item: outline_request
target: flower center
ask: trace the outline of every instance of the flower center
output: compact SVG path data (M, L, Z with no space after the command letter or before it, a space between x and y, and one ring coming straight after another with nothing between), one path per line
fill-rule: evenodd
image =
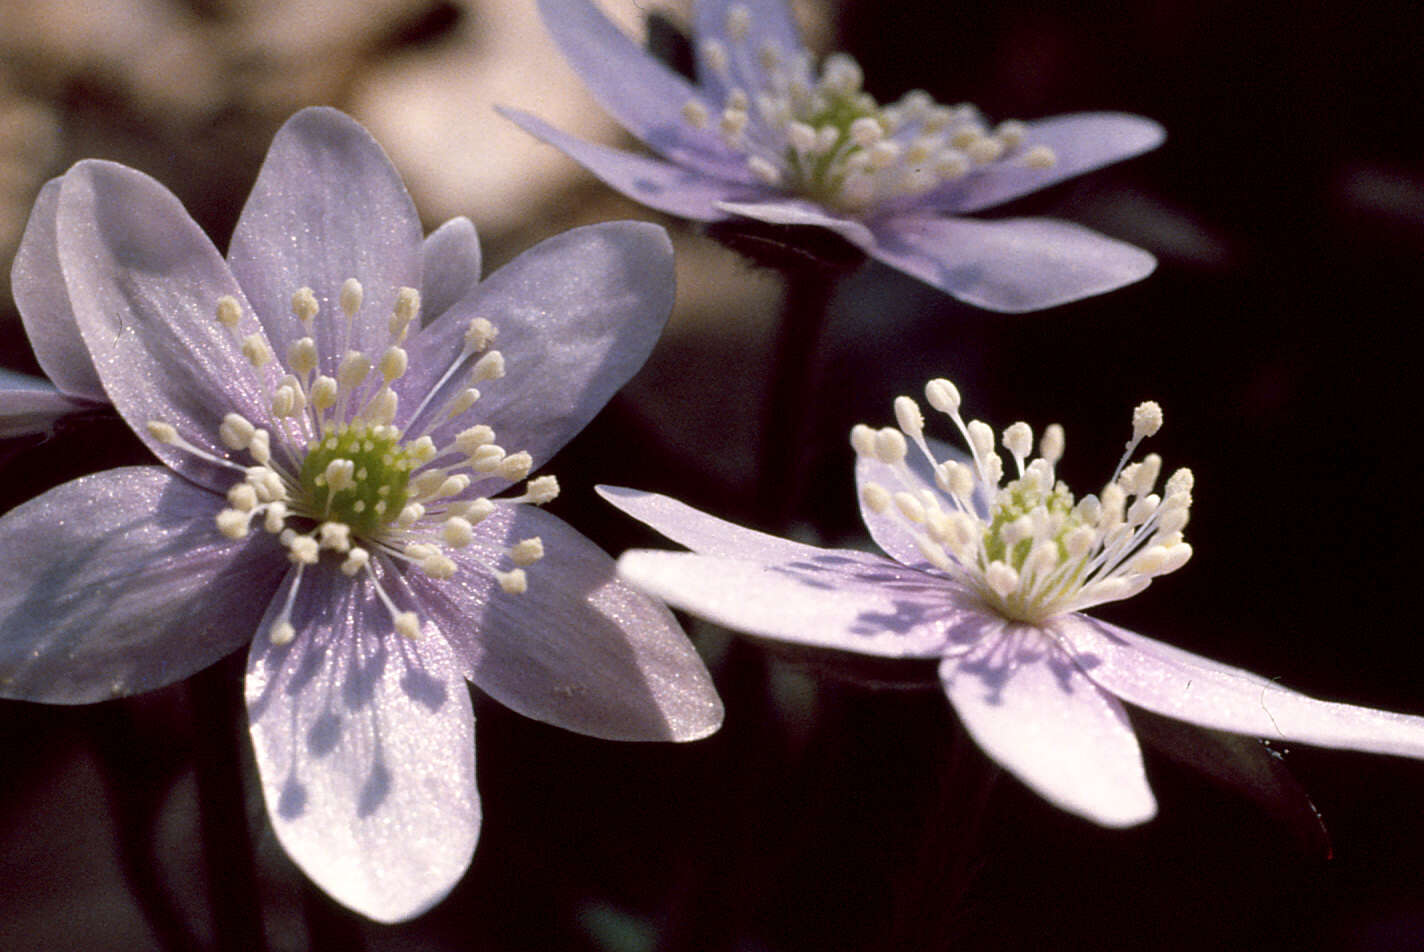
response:
M1133 414L1133 434L1112 478L1101 493L1077 500L1053 472L1063 452L1064 433L1055 423L1043 433L1039 456L1026 463L1033 446L1032 430L1021 421L1003 430L1001 441L1012 457L1019 476L1001 487L1003 467L990 426L976 419L966 424L959 413L960 395L952 383L938 378L925 386L929 404L952 419L971 451L971 460L937 459L923 435L924 418L916 401L903 395L894 402L898 428L873 429L862 424L852 430L851 441L858 454L888 467L900 486L867 481L862 496L870 510L906 523L924 557L934 566L974 589L1004 617L1036 624L1062 613L1125 598L1145 589L1152 578L1181 568L1193 550L1181 537L1190 509L1193 477L1189 469L1178 469L1166 483L1164 496L1153 492L1162 466L1156 453L1127 464L1140 441L1160 429L1162 415L1156 402L1142 403ZM907 440L914 442L933 470L935 491L909 470Z
M990 164L1008 162L1031 168L1048 168L1057 160L1051 148L1027 144L1028 128L1021 122L1007 121L990 130L973 105L942 106L920 89L884 107L861 88L863 73L853 58L837 53L827 58L817 76L806 51L789 54L774 39L758 38L755 19L745 4L732 4L726 18L727 43L709 38L699 48L701 64L726 91L715 125L724 142L745 155L747 168L761 181L850 214L861 214L892 199L919 196ZM699 98L684 105L683 118L696 128L705 129L713 123L713 105Z
M421 624L415 612L396 603L371 565L373 551L382 555L390 566L407 565L435 579L450 579L461 567L451 554L474 541L476 525L501 506L548 503L559 493L553 475L530 479L523 494L492 499L470 492L482 480L517 482L527 477L534 463L528 452L507 453L488 424L469 425L438 446L431 434L470 412L480 398L478 386L505 376L502 353L489 348L498 331L487 319L474 318L467 327L462 351L409 419L425 422L420 433L405 432L394 425L399 402L391 384L406 374L409 356L403 345L419 309L418 291L401 287L388 322L388 343L378 358L347 348L334 363L335 377L319 372L323 365L315 339L310 334L291 342L280 377L269 365L276 361L260 323L233 297L222 297L215 312L252 368L270 411L273 429L260 428L238 413L226 414L217 432L221 443L233 452L244 452L253 462L248 466L195 447L165 421L151 421L147 428L156 438L242 475L226 494L230 506L216 514L217 529L230 538L243 538L255 519L285 547L297 570L282 611L268 632L273 642L284 643L296 635L289 618L303 571L329 553L346 576L367 573L400 634L417 638ZM542 540L533 536L503 550L511 568L488 567L504 592L517 595L527 588L525 569L543 557ZM362 286L353 278L344 282L337 297L345 322L346 342L365 302ZM292 296L292 312L311 332L320 308L313 290L303 287Z
M394 521L406 504L411 471L418 463L416 454L399 442L399 432L394 427L357 422L342 425L329 435L310 446L300 469L300 482L309 510L323 513L328 520L345 524L357 535L371 535L382 525Z

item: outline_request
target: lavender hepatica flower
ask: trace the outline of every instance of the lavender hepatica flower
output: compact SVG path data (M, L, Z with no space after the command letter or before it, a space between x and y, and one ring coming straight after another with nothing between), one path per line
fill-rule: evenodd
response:
M782 0L702 0L696 5L695 50L698 82L694 85L640 49L586 0L538 0L544 21L570 63L604 107L661 158L636 155L579 140L520 110L501 110L525 130L560 149L621 193L656 209L701 222L741 217L777 224L820 226L831 230L879 260L981 308L1009 312L1036 311L1140 281L1156 267L1151 254L1074 224L1047 218L984 220L962 217L1156 147L1165 134L1149 119L1118 113L1088 113L988 126L974 106L943 107L919 90L883 107L861 88L861 70L848 55L831 55L817 73Z
M438 902L468 867L480 826L471 702L464 680L520 713L598 738L688 741L716 730L722 709L705 669L667 609L616 580L612 559L538 506L557 495L554 476L525 477L582 427L647 357L674 299L671 248L661 228L627 221L573 230L542 243L480 283L475 229L459 218L425 238L406 191L378 145L353 121L332 109L307 109L278 132L224 260L173 195L145 175L112 162L81 161L55 191L53 288L61 282L105 393L165 465L110 469L60 486L0 518L0 694L50 703L84 703L163 686L250 642L246 690L251 736L271 821L284 848L316 883L345 905L382 922L410 918Z
M962 421L959 394L950 382L936 379L925 388L930 405L949 416L972 450L970 458L925 439L921 408L908 396L896 399L897 428L854 428L862 518L887 556L803 545L729 524L664 496L604 487L604 498L693 552L631 551L619 559L620 574L641 588L715 622L765 638L886 658L938 659L940 684L968 732L987 754L1053 804L1106 826L1144 823L1157 809L1122 702L1205 727L1280 740L1424 758L1424 718L1316 700L1260 676L1183 651L1081 613L1085 608L1131 596L1188 561L1192 550L1182 537L1191 501L1192 474L1180 469L1157 491L1161 460L1154 454L1128 465L1138 443L1162 423L1156 403L1142 404L1134 415L1134 434L1113 478L1100 493L1076 500L1054 473L1065 443L1061 427L1048 427L1033 461L1031 428L1018 422L1001 434L1017 474L1005 483L992 429L981 421Z
M0 438L49 431L57 420L69 414L106 405L108 401L88 352L81 339L58 262L56 222L61 179L53 179L44 186L37 197L14 260L11 273L13 293L35 355L48 380L0 369Z

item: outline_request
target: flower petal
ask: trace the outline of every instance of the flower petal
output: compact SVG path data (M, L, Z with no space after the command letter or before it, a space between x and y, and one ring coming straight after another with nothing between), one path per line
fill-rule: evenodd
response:
M1424 717L1319 700L1285 688L1261 676L1208 660L1082 615L1069 615L1056 620L1053 627L1088 677L1123 700L1155 712L1211 728L1326 747L1424 758Z
M769 224L780 225L824 227L836 233L858 247L869 251L874 244L875 239L870 229L857 220L830 215L820 206L805 200L793 198L783 198L756 202L724 201L718 204L722 210Z
M682 109L690 101L703 102L710 114L720 115L720 104L706 102L695 87L634 44L588 0L538 0L541 17L568 62L590 90L593 96L617 121L654 150L674 162L719 178L750 184L755 181L741 156L725 144L711 129L697 129L683 118Z
M478 836L481 817L475 774L473 713L468 693L450 648L433 631L414 641L399 637L369 578L350 579L321 564L304 571L293 605L294 640L278 647L266 633L280 612L297 574L293 570L272 603L249 655L246 693L252 737L269 817L283 847L309 877L336 900L377 922L398 922L421 914L445 896L468 868Z
M233 480L232 474L154 439L146 427L151 420L165 421L192 443L220 457L229 452L217 439L217 429L226 412L239 412L259 426L267 424L268 411L262 400L262 375L273 381L275 363L256 372L214 314L218 298L228 294L242 301L242 291L211 242L169 191L144 174L115 163L87 159L73 167L63 178L58 215L58 246L75 317L108 396L128 423L160 458L191 480L223 492ZM261 332L250 318L240 333Z
M1166 133L1162 126L1150 119L1129 114L1104 112L1063 115L1029 122L1024 147L1046 146L1054 149L1056 160L1049 169L1033 169L1014 164L1012 160L989 165L959 181L948 183L915 203L919 206L960 214L967 214L995 206L1058 183L1064 180L1154 149L1164 141Z
M321 355L323 372L333 376L347 345L347 322L338 304L343 281L355 277L365 288L364 304L350 329L349 347L378 356L388 343L388 321L400 286L421 287L422 231L418 215L394 167L374 139L352 119L332 108L307 108L290 118L276 135L236 227L229 250L229 262L280 356L292 342L306 333L290 310L293 293L309 286L321 306L313 333Z
M1000 620L1001 631L985 638L972 652L942 661L940 674L944 689L969 734L989 756L1054 805L1105 826L1120 827L1146 822L1156 814L1156 804L1146 779L1139 747L1122 705L1087 678L1040 630Z
M487 317L500 332L495 346L504 354L508 376L479 386L484 394L471 412L433 429L437 446L476 421L493 426L499 443L511 451L527 450L539 467L586 424L645 361L669 317L675 293L671 246L663 228L639 222L615 222L576 228L544 241L494 273L436 321L409 340L410 371L395 384L401 406L413 415L435 384L460 357L466 330L472 317ZM408 418L408 428L418 431L437 415L448 398L468 385L463 365L430 399L426 413Z
M762 637L889 658L932 658L964 641L973 641L982 623L977 601L948 582L905 567L879 556L848 550L821 550L793 561L769 563L688 553L636 550L624 553L618 562L619 575L633 585L673 605L730 628Z
M0 368L0 438L5 438L50 431L59 418L90 406L88 401L74 399L62 393L46 380Z
M985 221L970 219L904 216L877 223L874 244L863 246L870 255L964 301L989 310L1016 313L1048 308L1109 291L1145 278L1157 265L1148 252L1071 223L1042 217Z
M824 550L745 528L707 514L667 496L612 486L599 486L595 489L603 499L672 540L698 553L765 562L790 561L812 557Z
M722 705L702 662L667 608L616 580L612 560L587 539L557 518L529 506L503 507L480 524L474 544L451 553L461 570L449 581L435 581L415 573L408 580L422 607L447 635L473 681L485 693L523 715L584 734L612 740L695 740L714 732L722 722ZM506 547L529 536L542 539L546 556L528 569L528 590L515 596L498 590L488 567L507 561Z
M588 142L566 134L532 115L513 109L497 107L497 111L537 138L557 148L620 193L647 206L676 216L699 221L716 221L726 219L730 215L718 207L719 202L765 191L758 187L707 175L688 167Z
M730 88L739 87L750 92L762 87L766 73L760 62L761 51L769 47L778 51L782 63L805 49L786 0L700 0L694 7L694 35L699 45L696 52L699 82L711 99L721 104ZM708 40L716 40L728 54L726 79L708 64L701 44ZM738 41L728 35L728 13L734 7L742 7L749 14L745 39Z
M0 695L50 703L88 703L150 690L184 679L251 639L270 593L275 590L286 562L274 540L259 534L234 542L217 533L213 520L222 500L155 465L108 470L65 483L11 511L0 520L0 549L6 556L0 595Z
M76 323L60 264L56 231L61 179L52 179L44 185L36 199L14 259L11 275L13 295L37 360L47 377L65 394L103 403L108 400Z
M426 238L422 247L423 269L423 284L421 288L421 320L424 325L430 323L462 297L479 282L481 274L481 249L474 224L466 217L461 216L448 220Z

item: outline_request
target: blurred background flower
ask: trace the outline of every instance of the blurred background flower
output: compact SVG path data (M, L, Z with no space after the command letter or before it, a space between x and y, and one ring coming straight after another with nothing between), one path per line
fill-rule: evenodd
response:
M394 930L351 918L304 885L263 827L250 764L244 802L207 753L213 732L241 740L240 671L226 667L186 688L78 711L0 704L0 948L239 948L216 923L240 916L208 855L256 857L260 936L272 949L736 949L1262 947L1410 950L1424 934L1424 775L1412 761L1301 748L1277 753L1135 717L1162 814L1143 828L1111 834L1046 806L955 742L951 716L935 690L886 691L918 673L811 668L705 626L694 630L728 704L724 733L698 745L658 750L593 741L532 723L477 698L479 777L488 822L473 868L445 904ZM934 375L956 378L994 420L1057 418L1074 437L1062 467L1070 485L1089 486L1114 460L1079 450L1120 436L1122 406L1153 397L1174 413L1155 450L1195 471L1191 564L1134 601L1100 609L1101 617L1321 697L1424 713L1412 548L1419 519L1400 471L1417 415L1408 396L1414 319L1424 286L1424 169L1417 129L1424 75L1417 3L1100 3L808 0L795 7L811 47L854 54L881 102L914 88L1022 120L1090 108L1130 111L1161 121L1170 137L1158 151L1006 206L1002 214L1065 217L1152 251L1160 267L1142 284L1027 318L977 313L883 266L866 266L838 284L809 379L796 480L779 517L797 538L823 545L866 545L854 502L847 431ZM164 180L223 247L273 131L299 105L322 102L348 110L389 150L431 227L456 213L476 217L492 269L541 237L587 221L649 216L492 112L492 103L519 103L580 137L631 146L563 63L528 0L337 2L257 0L3 0L0 4L0 264L9 261L38 186L82 156L117 159ZM684 224L657 218L678 242L679 309L646 369L558 459L567 486L604 482L669 493L734 521L775 530L758 519L759 457L782 280ZM0 506L6 509L84 471L152 459L115 419L0 445ZM569 493L552 508L611 551L660 543L592 495ZM37 373L8 293L0 296L0 366ZM652 9L685 26L685 5L599 0L630 35ZM215 814L247 809L257 838L226 843ZM1327 851L1302 788L1330 827Z

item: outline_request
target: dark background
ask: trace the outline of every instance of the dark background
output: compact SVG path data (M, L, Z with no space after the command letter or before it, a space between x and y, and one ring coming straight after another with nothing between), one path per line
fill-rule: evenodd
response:
M850 425L891 422L890 400L941 374L959 381L970 413L996 422L1064 423L1069 447L1060 472L1083 493L1111 472L1137 401L1159 400L1167 422L1149 448L1196 473L1189 566L1103 617L1322 697L1424 714L1419 612L1418 325L1424 293L1424 163L1420 150L1424 15L1417 3L966 3L853 1L804 9L835 47L854 53L882 102L919 85L944 102L973 101L995 119L1116 108L1157 118L1170 135L1158 152L1004 207L1002 214L1050 214L1081 222L1154 251L1160 268L1136 287L1032 316L979 313L879 265L856 270L838 287L814 358L797 448L798 482L779 499L758 480L767 378L773 373L779 278L669 219L682 261L679 313L648 367L552 465L566 491L553 509L613 552L658 541L594 499L598 481L669 492L714 512L825 544L862 545L851 480ZM541 726L481 700L476 710L485 826L472 869L443 905L404 927L373 926L331 904L290 866L265 825L241 722L239 662L146 697L69 710L0 702L0 949L301 948L646 950L1266 948L1413 949L1424 946L1424 763L1352 753L1262 746L1144 718L1141 727L1160 817L1139 829L1109 832L1055 810L994 769L966 741L923 670L896 670L892 689L831 658L813 666L690 621L729 708L718 737L683 747L607 744ZM2 0L0 90L9 255L37 185L87 154L116 158L158 175L224 245L273 130L302 103L334 103L370 124L368 79L379 69L460 69L459 50L486 51L504 42L490 4L323 4L325 37L299 71L278 56L199 56L214 95L182 109L163 97L194 77L137 82L122 54L86 57L82 31L60 48L27 30L46 4ZM52 439L0 443L0 507L84 472L146 457L120 423L106 418L68 423ZM487 228L478 203L459 209L480 223L493 263L576 221L640 215L564 164L553 194ZM131 6L232 51L260 32L263 4L168 0ZM0 327L0 363L36 369L7 295ZM424 210L421 171L403 167Z

